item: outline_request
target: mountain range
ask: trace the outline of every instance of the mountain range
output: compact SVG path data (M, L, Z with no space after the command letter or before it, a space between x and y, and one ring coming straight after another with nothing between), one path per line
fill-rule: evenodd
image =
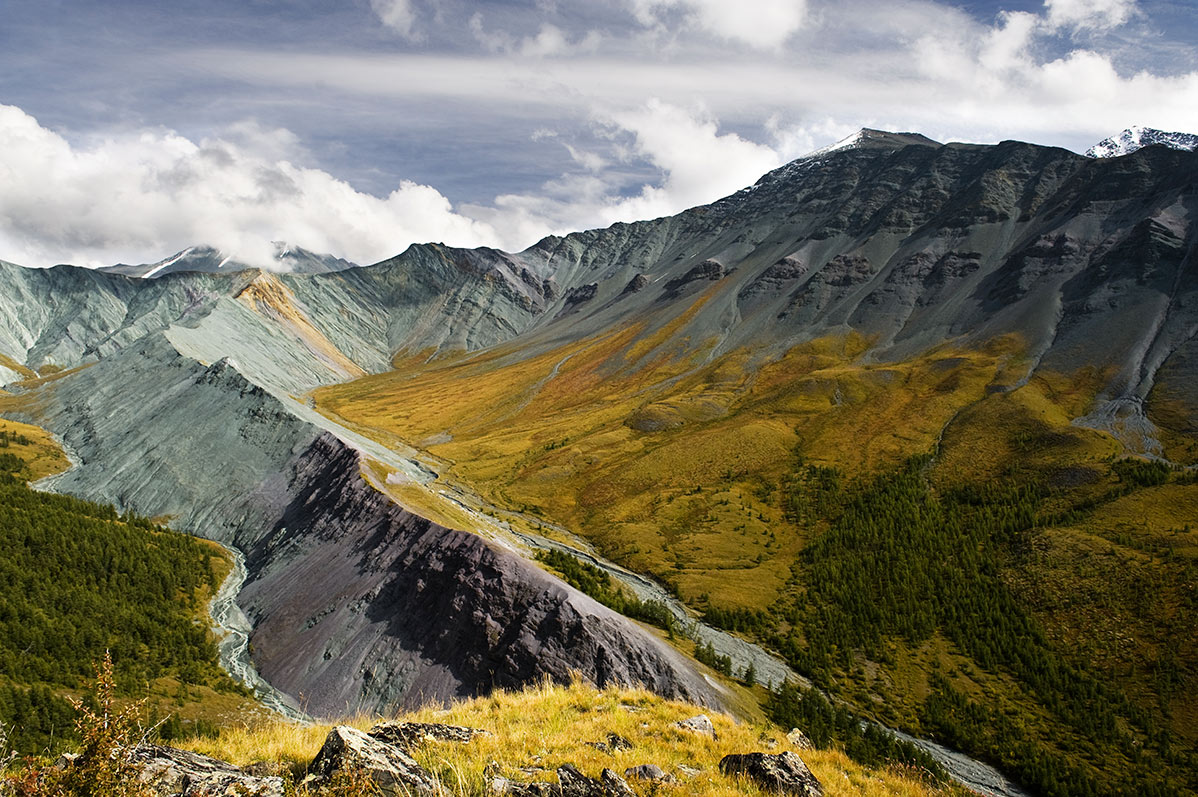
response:
M424 244L370 267L280 246L289 274L249 268L210 248L196 247L149 266L31 269L0 262L0 412L58 434L76 465L41 486L135 511L242 551L248 576L238 599L251 623L255 666L268 682L313 715L379 711L583 673L597 683L644 684L665 695L730 707L736 693L673 644L543 570L535 553L560 549L607 569L629 593L676 611L739 675L750 665L768 686L804 675L859 710L991 761L1034 791L1060 794L1056 781L1108 785L1153 769L1162 789L1193 772L1198 646L1192 632L1198 496L1185 468L1198 464L1198 282L1195 275L1198 156L1187 138L1135 130L1084 155L1027 143L941 144L918 134L863 130L847 142L782 166L736 194L675 216L548 238L519 253ZM1094 704L1104 704L1102 732L1087 730Z

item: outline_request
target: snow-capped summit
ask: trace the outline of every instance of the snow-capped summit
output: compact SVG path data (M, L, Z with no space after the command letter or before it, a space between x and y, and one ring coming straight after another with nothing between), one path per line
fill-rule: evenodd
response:
M1150 145L1161 144L1177 150L1194 151L1198 150L1198 135L1178 132L1168 132L1146 127L1134 126L1102 141L1088 149L1084 154L1088 157L1097 158L1109 158L1123 156Z
M903 132L891 132L867 128L863 128L855 133L833 144L814 151L808 154L806 158L818 157L842 150L864 148L876 148L883 147L895 149L914 144L929 146L939 146L939 143L919 133Z
M188 248L170 257L152 264L132 265L121 264L104 267L97 270L144 278L156 278L167 274L185 271L216 273L246 270L253 267L214 247L198 245ZM276 270L297 273L320 273L343 270L355 267L354 263L331 255L314 253L299 247L290 246L282 242L273 242L275 252L274 259L278 265Z

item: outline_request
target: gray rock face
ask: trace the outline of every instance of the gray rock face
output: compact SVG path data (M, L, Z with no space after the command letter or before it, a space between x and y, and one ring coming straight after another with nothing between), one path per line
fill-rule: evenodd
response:
M767 792L805 797L821 797L824 793L822 786L800 758L790 751L775 755L763 753L735 754L725 756L720 763L720 769L724 774L745 776Z
M632 797L636 794L621 777L610 769L604 769L599 779L589 778L572 765L567 764L557 769L558 784L545 782L519 783L500 778L492 779L490 790L494 793L516 795L520 797Z
M341 772L347 775L359 773L369 778L378 793L395 797L409 797L413 795L430 795L435 793L436 785L431 775L414 760L396 748L372 738L365 733L349 726L338 726L329 733L323 746L308 768L309 778L305 779L309 784L319 787L333 782Z
M142 278L155 279L169 274L184 272L229 273L239 271L253 270L253 266L237 260L233 256L209 246L192 246L156 263L136 265L120 264L96 269L98 271ZM327 254L317 254L299 247L294 247L275 241L274 269L294 273L312 274L334 272L356 267L355 263Z
M134 760L139 770L139 778L153 793L162 797L212 797L229 794L245 794L260 797L284 797L283 779L275 776L260 777L252 775L226 762L195 753L167 747L143 745L134 752Z
M718 695L676 652L650 634L515 555L492 547L476 535L446 529L400 509L359 479L357 454L325 435L294 463L292 500L270 533L246 553L254 579L243 588L242 603L255 622L254 641L258 669L270 683L293 695L302 692L315 713L382 707L406 707L484 693L495 687L517 688L545 677L567 684L575 671L584 673L597 684L643 685L659 693L703 703L719 703Z
M649 764L646 764L628 768L624 771L624 777L630 780L640 780L652 782L659 782L672 783L674 780L673 776L666 773L657 765Z
M465 743L470 741L476 736L489 734L484 730L473 728L434 723L402 722L383 722L374 726L368 733L371 737L407 752L419 745L429 742L450 742Z
M1076 422L1112 429L1137 450L1156 451L1150 409L1158 397L1182 408L1172 415L1198 429L1198 281L1195 277L1198 154L1159 147L1098 161L1032 144L940 145L916 136L865 131L851 145L793 162L724 200L673 217L548 238L519 254L422 244L378 265L325 274L179 273L144 280L64 266L40 271L0 263L0 352L25 367L86 367L27 391L28 418L61 435L81 464L51 483L54 488L172 520L176 527L234 544L246 552L250 575L242 600L255 626L253 640L263 675L293 694L303 694L314 712L391 708L584 671L598 683L640 683L669 695L716 703L719 697L675 652L530 565L467 534L445 530L392 506L361 482L357 452L318 428L333 426L294 399L315 386L388 369L394 356L471 351L506 342L518 358L636 322L650 335L681 319L666 346L711 346L711 358L747 345L767 357L806 340L853 329L874 340L871 359L902 358L950 340L967 346L1013 332L1027 345L1029 369L1070 373L1084 367L1106 376L1098 404ZM636 419L637 428L663 428L680 420L659 412ZM370 445L339 428L336 433L361 449Z
M713 740L717 737L711 719L705 714L701 714L675 723L676 726L684 730L704 736Z

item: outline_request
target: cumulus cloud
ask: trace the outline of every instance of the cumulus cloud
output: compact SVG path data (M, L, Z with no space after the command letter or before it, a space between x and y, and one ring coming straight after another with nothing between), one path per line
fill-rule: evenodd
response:
M371 0L371 7L383 23L405 38L410 39L417 39L418 35L415 30L416 15L411 0Z
M709 202L735 191L754 181L763 173L781 164L779 154L770 147L747 140L734 133L719 133L717 120L701 110L693 111L652 99L641 108L609 114L608 121L633 135L635 154L646 159L660 170L661 184L643 186L638 195L622 201L608 209L609 221L666 215L693 205Z
M442 240L467 245L508 243L492 227L456 213L447 198L430 186L404 181L385 198L364 194L322 170L299 166L272 153L296 149L295 137L286 131L263 129L252 123L238 125L228 136L195 142L167 130L144 131L76 146L17 107L0 105L0 228L0 250L5 258L29 265L48 265L59 262L93 265L152 260L194 244L210 244L257 265L271 266L274 240L367 263L388 257L415 241Z
M801 28L807 16L807 0L740 0L734 3L723 0L631 0L634 14L643 25L661 25L663 12L681 12L701 29L717 37L742 42L755 48L767 50L777 49L793 34Z
M1047 22L1053 28L1063 28L1109 30L1125 24L1137 11L1136 0L1046 0L1045 5Z
M483 45L489 52L532 57L547 57L595 52L602 38L598 31L589 31L583 36L573 39L559 27L548 23L543 23L536 34L518 38L503 30L486 30L482 13L474 13L469 22L469 26L476 41Z
M595 120L598 130L610 139L612 160L627 162L645 162L651 166L655 179L632 186L622 185L618 169L601 169L607 159L568 145L573 159L589 170L587 174L566 174L545 183L536 193L500 195L490 207L470 207L468 212L497 226L520 231L529 243L547 232L561 233L623 221L632 221L674 214L692 206L709 203L755 182L762 174L790 159L787 148L812 140L809 130L797 128L777 131L777 146L753 142L731 132L721 132L717 120L701 108L690 109L653 99L635 108L598 113Z

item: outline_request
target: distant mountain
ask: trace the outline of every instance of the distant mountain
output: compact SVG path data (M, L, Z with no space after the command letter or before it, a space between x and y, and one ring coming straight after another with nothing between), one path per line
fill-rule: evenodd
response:
M688 629L737 630L780 656L725 634L704 660L775 687L802 674L879 718L998 762L1033 793L1181 793L1198 778L1198 649L1193 520L1198 494L1198 441L1198 153L1151 145L1123 157L1093 157L1023 142L940 144L919 135L869 130L774 170L743 191L674 216L546 238L520 253L419 244L382 263L323 276L230 271L230 261L208 254L209 272L138 281L71 266L34 271L0 263L0 362L44 376L9 387L0 411L45 424L80 463L47 487L134 510L239 548L248 574L238 602L252 622L253 661L267 683L305 699L309 713L370 712L515 686L577 670L597 683L639 683L664 693L719 704L722 694L676 650L514 555L581 537L591 545L572 549L648 602L673 602ZM193 250L141 272L154 277L198 254Z
M1136 126L1127 129L1116 135L1103 140L1086 151L1085 156L1093 158L1109 158L1123 156L1150 145L1161 144L1176 150L1189 151L1198 150L1198 135L1187 133L1162 131L1157 129Z
M891 132L868 128L863 128L855 133L833 144L809 153L806 158L816 157L847 149L897 149L912 145L938 147L943 144L918 133L906 132Z
M99 271L143 278L156 278L168 274L182 272L227 273L247 270L255 267L213 247L204 245L193 246L155 263L134 265L120 264L98 268ZM327 254L318 254L302 248L290 246L281 242L274 242L277 270L293 273L310 274L335 272L357 267L355 263Z

